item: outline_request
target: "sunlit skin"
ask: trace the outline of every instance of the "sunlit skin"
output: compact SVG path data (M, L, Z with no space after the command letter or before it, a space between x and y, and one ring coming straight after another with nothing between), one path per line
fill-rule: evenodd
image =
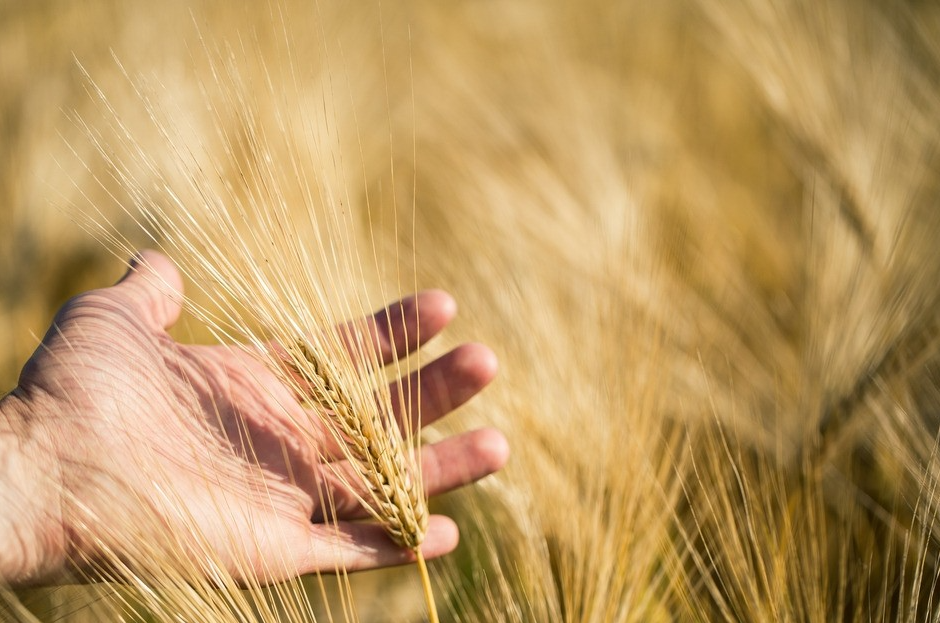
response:
M73 568L72 560L99 560L116 554L133 562L133 553L101 551L100 539L118 549L146 525L161 525L180 535L198 531L210 556L238 579L257 578L266 583L314 571L356 570L394 565L413 560L413 553L395 546L379 526L362 521L363 509L336 473L343 473L343 462L331 454L318 419L278 377L244 350L177 343L167 332L180 316L181 275L163 254L145 250L117 285L81 294L62 307L39 348L24 367L17 386L0 404L0 579L14 585L48 581ZM493 428L462 433L425 447L421 454L425 487L429 495L448 491L500 470L509 456L504 436ZM427 364L419 375L423 425L434 422L481 391L496 375L496 358L488 347L470 342ZM457 312L451 296L432 289L396 303L362 323L385 363L442 330ZM458 542L457 527L448 517L432 516L422 550L430 558L450 552ZM325 454L334 462L328 467L321 457ZM324 522L335 514L338 523Z

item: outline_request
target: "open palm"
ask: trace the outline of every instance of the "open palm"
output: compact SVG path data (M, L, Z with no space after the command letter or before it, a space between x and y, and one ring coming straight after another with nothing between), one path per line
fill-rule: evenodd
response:
M179 317L180 276L169 260L157 252L145 251L117 285L79 295L63 307L40 347L25 367L13 395L25 405L47 435L58 467L53 473L62 500L31 558L38 558L44 574L75 564L86 566L117 557L137 565L155 554L181 557L206 574L218 565L241 579L255 578L268 582L314 571L355 570L410 561L412 553L395 546L377 525L358 521L364 513L342 476L345 464L332 454L317 415L306 409L278 378L245 350L223 346L180 345L166 331ZM413 387L421 402L423 425L436 420L480 391L495 375L495 358L486 346L467 343L425 366ZM500 469L509 454L504 437L492 428L457 435L422 450L424 481L429 494L450 490ZM453 300L441 291L427 291L393 305L356 326L363 327L387 364L421 339L430 338L449 322L455 311ZM423 549L428 558L450 551L457 543L457 527L446 517L432 517Z

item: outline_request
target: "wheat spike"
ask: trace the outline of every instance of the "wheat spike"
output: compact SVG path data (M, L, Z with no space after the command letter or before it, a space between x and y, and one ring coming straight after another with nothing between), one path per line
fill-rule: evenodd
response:
M329 373L329 365L318 358L307 344L299 342L296 347L300 360L293 363L293 367L310 385L310 399L322 408L326 420L338 431L344 451L355 467L357 473L368 485L369 499L365 505L398 545L417 551L424 539L427 530L428 514L427 506L417 478L413 475L414 467L407 459L397 429L390 429L387 422L376 411L364 412L355 405L343 388Z
M189 299L189 310L222 340L241 342L317 414L323 431L296 416L287 416L306 444L322 453L323 469L333 469L335 456L322 449L325 441L346 459L351 472L333 472L398 545L415 552L430 619L438 619L421 546L428 529L429 516L419 465L420 404L394 404L375 347L362 332L333 330L350 318L367 316L365 283L386 277L377 258L359 244L347 207L348 199L339 147L328 143L310 127L333 119L263 117L246 84L244 58L235 66L227 55L203 41L215 81L204 86L232 108L240 142L220 157L207 153L205 144L190 144L167 110L153 103L147 90L129 76L156 129L179 159L172 174L153 161L115 114L116 143L107 143L91 130L90 134L133 199L126 213L176 261L201 298L212 302L211 308ZM262 58L257 71L265 76L271 103L284 97L294 79L292 65L271 68ZM141 166L159 181L170 201L165 206L141 185L134 169ZM413 361L396 357L399 394L409 396L408 371ZM236 143L228 117L218 116L213 121L222 140ZM239 170L241 185L218 184L224 170ZM124 253L130 245L105 227L98 229ZM394 265L396 288L402 288L399 266ZM104 107L111 107L104 93L95 90ZM381 298L391 299L385 285Z

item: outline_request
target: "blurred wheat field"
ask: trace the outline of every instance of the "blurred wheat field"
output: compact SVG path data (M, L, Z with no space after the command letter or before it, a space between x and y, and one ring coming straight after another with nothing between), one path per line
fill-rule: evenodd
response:
M462 548L432 566L445 621L940 621L935 588L940 572L938 469L940 230L940 6L927 2L832 1L498 2L282 2L272 3L0 2L2 291L0 337L7 346L0 375L9 389L58 306L70 295L114 281L124 268L74 215L95 208L135 245L150 244L120 206L134 204L135 190L111 175L114 157L155 205L173 206L160 189L187 183L177 161L190 148L233 165L217 183L219 196L252 194L237 163L289 163L336 197L382 270L368 285L376 300L402 260L416 287L443 287L459 300L461 315L435 350L470 339L492 344L502 364L498 383L439 426L438 433L493 422L509 436L514 458L505 472L436 503L462 526ZM17 597L39 620L160 619L126 610L107 586L32 590ZM365 621L413 621L423 615L411 577L394 571L351 578L358 619ZM306 580L312 611L281 613L281 620L329 620L316 580ZM176 331L180 339L208 341L211 335L192 319ZM256 129L278 129L285 121L298 135L272 138L259 148ZM277 620L261 605L232 620ZM11 595L2 616L30 620ZM133 156L117 118L152 163ZM150 116L155 109L172 131L169 142ZM91 145L89 131L114 151Z

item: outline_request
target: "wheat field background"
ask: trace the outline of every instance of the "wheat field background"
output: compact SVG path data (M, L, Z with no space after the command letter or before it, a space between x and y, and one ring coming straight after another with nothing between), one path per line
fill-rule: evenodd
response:
M160 190L181 182L177 148L189 146L244 162L297 163L301 175L332 191L379 267L404 266L408 286L445 288L459 300L461 315L433 352L472 338L492 345L502 363L498 381L431 434L493 423L507 433L514 455L505 472L434 503L462 526L462 548L432 566L443 619L453 621L940 621L935 588L940 578L938 467L940 314L940 4L920 1L708 0L629 1L291 2L96 2L0 2L0 276L0 378L9 389L60 304L79 291L113 282L125 268L81 217L96 208L133 245L152 245L120 207L134 204L133 192L111 173L115 156L154 203L170 205ZM413 621L423 617L412 576L395 571L354 576L351 591L362 621ZM95 620L119 601L108 588L67 587L21 592L18 600L40 620ZM291 156L292 138L258 150L250 128L277 128L285 118L309 151ZM210 333L191 318L175 331L181 340L209 341ZM282 620L344 618L316 603L305 615L281 613ZM122 152L124 128L154 165L149 167ZM236 194L251 191L234 166L218 184ZM378 303L392 267L366 285ZM94 147L88 134L110 137L116 151ZM10 606L1 615L28 619L28 613ZM262 607L232 620L264 619Z

